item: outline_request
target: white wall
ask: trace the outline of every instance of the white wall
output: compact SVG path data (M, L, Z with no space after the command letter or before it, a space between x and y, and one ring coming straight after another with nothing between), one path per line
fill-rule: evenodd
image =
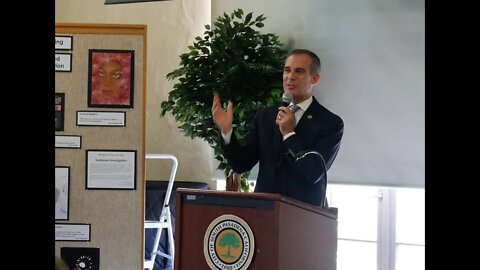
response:
M425 7L424 0L390 0L386 1L368 0L300 0L296 1L278 0L210 0L181 0L104 6L103 0L56 0L56 22L121 23L148 24L147 105L147 152L173 153L180 159L178 179L210 182L212 168L216 167L212 160L204 157L211 156L211 149L204 141L187 139L178 131L178 125L171 116L160 118L160 102L166 99L173 83L165 80L165 75L178 66L178 57L193 40L195 36L203 32L203 25L219 15L237 8L243 8L245 12L263 13L267 16L264 31L277 33L283 42L292 47L306 47L318 53L322 61L321 81L313 94L328 108L341 116L345 122L345 134L339 154L329 173L329 181L341 183L363 183L375 185L406 186L424 186L424 147L425 143L424 84L425 29L424 16ZM168 176L169 166L165 164L154 170L150 165L146 174L149 179L159 175L166 180ZM221 177L221 172L214 172Z
M191 44L195 36L204 32L203 24L210 23L210 0L182 0L112 5L104 5L104 0L55 0L55 19L58 24L67 22L78 23L140 24L147 24L147 91L146 148L148 153L171 153L177 156L179 163L177 179L206 182L211 184L211 150L207 143L200 140L192 140L184 136L177 127L178 125L170 114L165 118L160 117L160 102L166 100L174 82L167 81L165 75L179 66L179 55L188 50L187 46ZM170 165L167 161L160 163L147 163L147 179L168 179L170 171Z
M272 32L279 35L284 44L294 47L311 49L320 56L322 63L321 80L314 90L314 94L322 104L342 117L345 123L344 137L339 154L329 173L329 182L346 183L360 183L374 185L423 187L425 170L425 130L425 91L425 5L424 0L299 0L295 1L283 0L245 0L241 1L227 0L212 0L212 19L241 7L246 13L253 12L255 16L263 13L267 18L263 32Z

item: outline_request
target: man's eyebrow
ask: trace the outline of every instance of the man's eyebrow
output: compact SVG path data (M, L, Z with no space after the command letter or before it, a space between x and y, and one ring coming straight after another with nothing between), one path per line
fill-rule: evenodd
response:
M294 71L306 71L306 69L302 67L296 67L298 68L293 68ZM289 66L284 66L284 70L287 69L293 69Z
M297 67L299 68L295 68L295 71L305 71L306 69L302 67Z

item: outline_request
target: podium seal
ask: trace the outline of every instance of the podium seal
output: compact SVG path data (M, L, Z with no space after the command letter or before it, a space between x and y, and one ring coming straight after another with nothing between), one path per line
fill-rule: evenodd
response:
M246 222L238 216L227 214L218 217L209 224L204 236L204 255L207 263L212 270L246 270L250 264L253 257L254 249L254 236L252 230Z

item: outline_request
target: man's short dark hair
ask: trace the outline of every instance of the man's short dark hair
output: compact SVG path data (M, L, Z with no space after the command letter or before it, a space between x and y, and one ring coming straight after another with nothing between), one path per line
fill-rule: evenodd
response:
M287 59L290 55L297 54L304 54L309 55L312 60L312 63L310 67L310 73L313 75L319 73L320 73L321 66L321 62L319 57L313 52L309 50L305 49L293 49L295 50L291 50L287 55Z

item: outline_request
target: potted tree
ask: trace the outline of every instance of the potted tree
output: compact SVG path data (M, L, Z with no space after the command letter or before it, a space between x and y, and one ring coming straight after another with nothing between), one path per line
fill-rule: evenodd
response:
M244 14L243 9L236 9L230 14L225 13L217 18L212 28L207 24L203 36L197 36L187 52L180 55L180 67L167 74L167 79L171 80L178 79L169 95L167 100L161 103L161 117L170 112L180 124L179 128L187 137L204 139L214 150L214 156L219 162L217 169L224 171L227 181L227 190L238 190L249 191L250 187L247 182L249 172L238 176L228 165L222 149L220 132L212 120L211 109L214 94L218 94L223 102L231 100L234 104L234 120L233 125L235 134L240 138L244 137L255 114L260 108L279 103L283 92L282 87L282 76L284 60L287 52L282 46L277 35L270 33L264 34L256 30L263 27L266 17L262 14L253 19L253 13Z

